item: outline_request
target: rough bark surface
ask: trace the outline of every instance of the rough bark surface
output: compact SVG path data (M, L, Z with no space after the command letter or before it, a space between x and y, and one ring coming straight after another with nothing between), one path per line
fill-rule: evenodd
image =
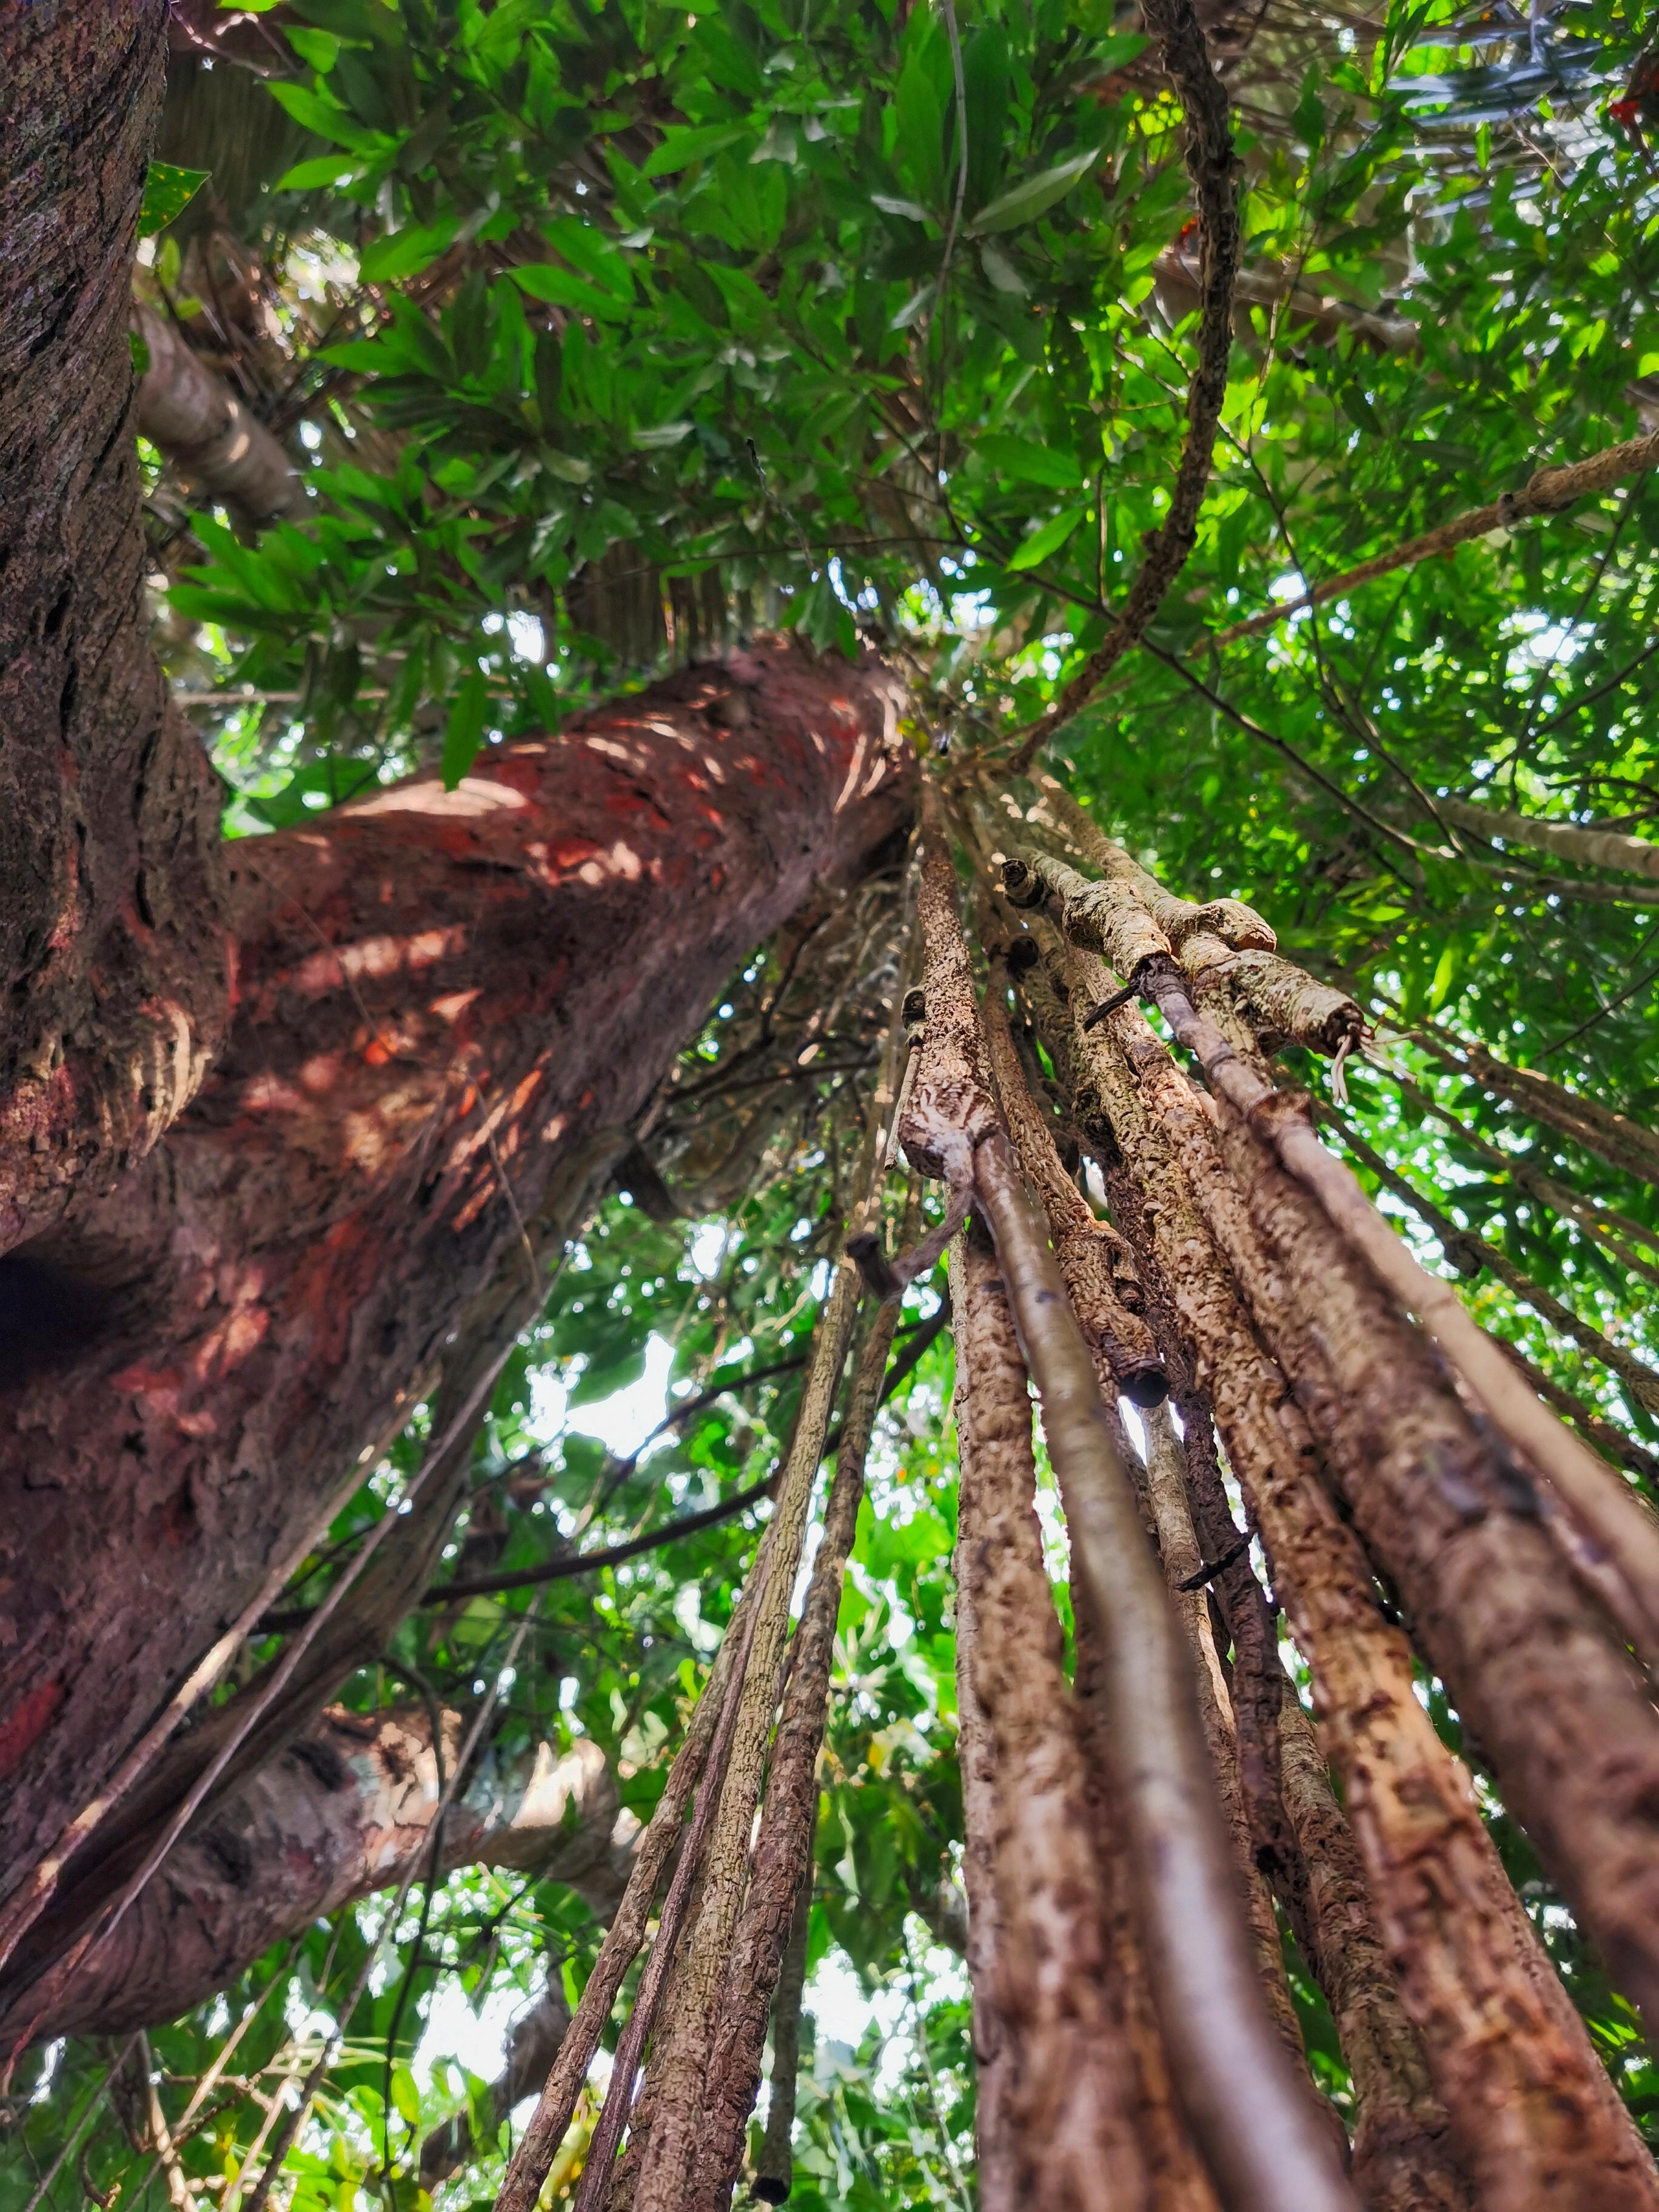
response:
M1148 2170L1154 2212L1217 2212L1218 2199L1184 2120L1152 1998L1146 1956L1139 1934L1129 1839L1111 1778L1115 1764L1103 1668L1100 1633L1089 1595L1077 1571L1074 1552L1070 1578L1074 1623L1073 1697L1085 1762L1085 1802L1090 1837L1102 1884L1109 1943L1132 2060L1136 2136Z
M1651 2203L1652 2168L1569 2002L1541 1953L1479 1820L1467 1777L1445 1751L1415 1694L1410 1647L1382 1617L1368 1564L1327 1492L1309 1419L1249 1328L1239 1294L1266 1328L1296 1307L1289 1270L1272 1266L1218 1153L1203 1105L1140 1016L1127 1007L1093 1033L1074 1029L1080 1118L1143 1191L1151 1244L1140 1257L1169 1301L1269 1556L1275 1589L1312 1668L1322 1739L1340 1774L1381 1929L1400 1979L1397 1996L1383 1977L1352 1972L1341 1917L1316 1937L1310 1959L1339 2019L1360 2106L1354 2174L1368 2203L1396 2207L1462 2203L1462 2160L1486 2206L1568 2205L1592 2182L1637 2206ZM1098 963L1080 957L1073 998L1085 1011L1110 981ZM1324 1314L1332 1293L1328 1274L1310 1275ZM1422 2093L1425 2050L1440 2102ZM1447 2115L1459 2155L1447 2149Z
M743 2160L746 2126L760 2084L767 2022L810 1866L817 1801L817 1761L823 1738L844 1568L855 1536L868 1446L898 1313L895 1301L879 1310L860 1352L835 1474L799 1626L790 1648L787 1690L771 1753L765 1797L747 1890L714 2012L703 2084L702 2124L684 2212L711 2212L727 2202Z
M1161 1402L1168 1389L1152 1332L1145 1319L1124 1307L1118 1296L1112 1252L1121 1241L1115 1230L1097 1219L1082 1193L1066 1174L1051 1133L1036 1105L1015 1049L996 971L982 1011L988 1059L1023 1175L1047 1214L1054 1247L1074 1311L1109 1393L1117 1389L1143 1407Z
M1020 2206L1140 2208L1154 2202L1136 2128L1133 2070L1107 1932L1105 1903L1089 1838L1083 1766L1034 1504L1036 1479L1026 1376L994 1253L971 1237L954 1251L951 1273L957 1356L966 1378L957 1407L961 1486L957 1570L973 1634L964 1661L996 1764L988 1857L998 1938L988 2002L1008 2057L994 2114L1000 2141L985 2146Z
M0 1823L0 1886L9 1889L118 1758L124 1744L364 1448L397 1427L411 1388L573 1155L637 1112L732 964L829 873L860 864L902 817L908 791L889 744L895 692L878 665L817 665L798 650L771 646L588 715L554 738L489 752L454 793L422 776L294 832L240 843L231 871L240 942L236 1027L210 1082L163 1147L38 1255L97 1288L105 1317L72 1358L4 1395L0 1771L9 1793Z
M816 1479L860 1298L859 1279L850 1262L842 1261L820 1316L810 1370L767 1539L770 1565L756 1601L756 1620L730 1758L683 1945L673 1963L649 2066L611 2202L680 2212L689 2189L702 2112L708 2054L724 1977L731 1959L748 1881L750 1845L781 1685L791 1606Z
M1599 1610L1563 1568L1528 1486L1472 1421L1435 1356L1347 1255L1314 1201L1268 1160L1249 1133L1223 1115L1224 1144L1279 1277L1279 1294L1256 1313L1326 1445L1328 1468L1370 1552L1401 1592L1419 1640L1492 1765L1505 1798L1558 1875L1603 1950L1616 1982L1656 2017L1659 2010L1659 1730L1648 1691Z
M398 1884L428 1862L441 1784L429 1713L416 1706L361 1715L337 1707L187 1834L107 1942L93 1951L60 2008L36 2024L36 2036L123 2033L135 2026L173 2019L222 1988L273 1944L359 1899ZM441 1873L477 1863L534 1872L575 1888L608 1921L626 1882L638 1823L621 1810L615 1779L599 1747L583 1738L562 1757L546 1742L505 1767L487 1759L447 1808L437 1865ZM462 1715L442 1714L443 1772L451 1773L465 1731ZM5 1993L0 1988L0 2036L5 2033Z
M0 284L0 1252L58 1216L77 1188L99 1188L147 1151L194 1091L226 1029L230 991L216 783L196 738L170 705L145 633L145 568L127 331L130 278L143 181L162 91L167 10L163 0L91 0L86 6L11 6L0 12L0 74L8 107L0 143L0 199L9 226ZM74 1326L78 1301L42 1276L0 1269L9 1366Z

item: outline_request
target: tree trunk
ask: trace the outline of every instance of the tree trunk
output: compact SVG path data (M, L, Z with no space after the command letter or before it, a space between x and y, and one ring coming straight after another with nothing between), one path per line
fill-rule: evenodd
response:
M275 1943L427 1866L442 1784L428 1712L416 1706L362 1715L337 1707L185 1837L108 1941L94 1948L59 2004L35 2024L35 2037L123 2033L136 2026L172 2020L222 1989ZM562 1758L545 1741L503 1767L486 1757L447 1809L436 1866L441 1875L470 1864L510 1868L568 1884L608 1920L625 1885L637 1823L621 1809L614 1776L597 1744L580 1738ZM28 2020L27 1965L21 1958L0 1990L0 2036ZM442 1775L451 1772L465 1730L463 1715L442 1714Z
M137 300L132 306L132 327L149 354L137 389L137 426L198 491L225 505L237 520L253 529L296 510L306 496L296 470L276 437L194 353L178 325Z
M368 1462L407 1413L411 1389L565 1165L599 1133L636 1116L732 966L830 873L863 866L903 817L908 789L890 742L895 689L877 665L821 664L781 645L695 672L574 723L559 737L489 751L453 793L428 775L331 814L312 828L238 844L231 872L239 946L236 1024L210 1082L161 1149L68 1230L32 1249L101 1302L88 1338L9 1394L0 1465L9 1583L0 1594L0 1769L9 1788L0 1829L0 1882L9 1890L106 1776L178 1676L259 1584L267 1560L307 1530L355 1461Z
M100 1184L145 1152L197 1088L229 1015L217 783L194 735L170 704L145 632L144 552L132 415L134 378L127 335L136 221L162 88L167 9L164 0L94 0L82 7L11 6L0 14L0 75L8 108L0 144L0 200L9 224L0 287L0 1252L56 1218L76 1187ZM7 1360L47 1346L80 1317L74 1293L36 1274L0 1267Z

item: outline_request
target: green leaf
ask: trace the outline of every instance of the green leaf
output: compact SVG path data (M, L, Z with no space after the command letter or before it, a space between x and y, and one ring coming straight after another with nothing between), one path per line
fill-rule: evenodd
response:
M1083 177L1102 160L1100 150L1093 148L1019 184L981 210L972 227L980 233L1007 230L1034 219L1066 196Z
M489 696L483 671L475 666L462 680L448 718L440 769L446 790L453 790L465 777L480 750L489 706Z
M742 125L714 125L703 126L671 126L641 166L641 174L650 179L672 174L753 135Z
M975 440L973 452L999 475L1056 488L1072 488L1085 482L1084 472L1073 455L1006 434L990 433Z
M984 24L967 42L963 56L968 143L967 209L970 215L981 207L993 192L1002 172L1010 93L1010 64L1007 35L1000 23Z
M453 215L446 220L429 226L412 225L384 235L364 248L360 261L360 275L366 283L388 284L400 281L430 265L453 242L459 225Z
M362 172L362 163L343 154L319 156L301 161L285 172L276 181L274 190L307 191L343 184L355 179Z
M615 295L572 272L545 263L514 268L509 272L514 281L535 299L603 319L616 319L628 312Z
M1080 505L1063 511L1032 532L1006 564L1011 573L1027 570L1039 565L1063 547L1089 510Z
M156 234L176 219L209 177L210 171L184 167L153 160L147 167L137 234L142 238Z

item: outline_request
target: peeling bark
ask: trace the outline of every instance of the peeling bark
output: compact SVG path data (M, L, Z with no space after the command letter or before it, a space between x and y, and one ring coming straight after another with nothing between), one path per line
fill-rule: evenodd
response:
M229 1016L229 957L216 780L196 738L170 703L146 634L143 535L127 329L130 278L143 176L161 102L167 12L164 0L134 0L131 6L8 7L0 16L0 80L7 89L0 185L9 228L0 287L0 1252L58 1218L75 1194L96 1190L146 1153L198 1087ZM7 1319L6 1373L21 1358L52 1356L85 1322L88 1301L44 1273L10 1263L0 1279Z
M173 2020L222 1989L274 1944L362 1898L398 1885L429 1859L441 1786L429 1714L419 1706L362 1715L336 1707L288 1750L204 1819L175 1849L107 1942L95 1948L56 2008L35 2024L36 2038L123 2033L133 2027ZM615 1779L598 1745L580 1738L562 1756L546 1741L506 1765L487 1759L452 1801L444 1816L439 1871L483 1864L518 1869L568 1884L608 1920L626 1881L638 1824L621 1809ZM28 2013L27 1962L20 1959L0 1988L0 2033ZM443 1772L453 1772L465 1729L463 1715L443 1714Z
M161 1149L67 1232L31 1250L98 1291L105 1318L74 1358L6 1394L0 1698L13 1720L0 1744L9 1795L0 1822L0 1880L9 1890L100 1784L142 1724L358 1459L401 1424L414 1386L567 1163L638 1111L734 963L828 874L860 866L902 817L907 787L886 743L895 693L879 668L814 664L799 650L771 646L586 716L555 738L489 752L455 793L423 776L295 830L233 848L240 975L236 1029L210 1084Z

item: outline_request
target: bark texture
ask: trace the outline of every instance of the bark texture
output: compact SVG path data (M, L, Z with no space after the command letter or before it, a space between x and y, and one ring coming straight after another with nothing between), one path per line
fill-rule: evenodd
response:
M988 1085L975 1000L938 798L926 784L921 915L927 950L927 1030L901 1133L915 1165L951 1181L954 1206L971 1195L990 1227L1020 1342L1042 1396L1045 1435L1100 1638L1117 1784L1131 1838L1152 1990L1190 2124L1224 2201L1235 2212L1267 2212L1290 2198L1312 2211L1354 2203L1310 2090L1273 2033L1261 1997L1200 1729L1187 1652L1140 1520L1121 1445L1048 1242L1045 1223L1023 1184Z
M592 714L553 738L488 753L454 793L422 776L292 832L237 846L231 875L240 947L236 1027L209 1085L159 1152L36 1255L99 1291L105 1317L70 1359L6 1393L0 1635L3 1635L0 1885L9 1888L107 1771L142 1721L360 1455L398 1427L414 1385L572 1158L638 1112L733 963L829 873L860 866L903 817L908 787L890 745L895 690L879 665L818 665L794 648L771 646Z
M742 2162L747 2124L760 2085L766 2027L794 1923L811 1905L811 1851L817 1804L817 1761L823 1738L844 1568L854 1539L867 1450L898 1311L896 1302L879 1310L860 1352L833 1483L798 1630L790 1648L787 1689L771 1753L765 1798L746 1892L712 2021L702 2094L702 2120L684 2212L710 2212L727 2203Z
M1310 1275L1270 1261L1220 1157L1201 1102L1137 1012L1127 1007L1091 1032L1073 1027L1080 1121L1141 1194L1142 1264L1170 1304L1270 1557L1275 1589L1312 1666L1322 1735L1340 1775L1379 1924L1401 1980L1369 1972L1345 1922L1352 1893L1329 1873L1340 1835L1319 1825L1304 1791L1291 1811L1304 1852L1323 1839L1310 1958L1341 2026L1360 2109L1354 2175L1370 2204L1459 2204L1465 2202L1460 2162L1477 2181L1482 2205L1571 2204L1595 2173L1633 2205L1650 2203L1653 2169L1541 1951L1478 1819L1467 1778L1443 1747L1414 1692L1410 1647L1381 1616L1368 1564L1324 1488L1322 1455L1301 1405L1255 1337L1240 1297L1298 1376L1283 1334L1301 1282L1317 1286L1321 1341L1334 1329L1332 1277L1322 1261ZM1071 1000L1085 1014L1111 981L1098 962L1075 960ZM1416 1373L1391 1340L1384 1352L1389 1401L1407 1398ZM1338 1393L1309 1410L1330 1416L1342 1407ZM1386 1394L1379 1371L1369 1402L1380 1409ZM1425 2084L1425 2051L1440 2101Z
M90 0L87 6L9 6L0 15L0 75L8 108L0 144L0 198L8 228L0 281L0 1252L56 1218L78 1188L98 1188L144 1154L198 1087L228 1018L229 971L216 781L194 735L172 707L146 636L145 572L127 329L136 224L162 88L167 11L164 0ZM82 1322L86 1301L40 1271L0 1267L7 1367L53 1352Z
M957 1352L964 1379L957 1408L961 1480L957 1575L972 1632L962 1660L987 1731L996 1783L988 1802L977 1791L967 1802L992 1821L988 1838L969 1839L988 1862L997 1941L985 1993L995 2036L1008 2053L994 2109L994 2142L981 2113L981 2142L1009 2205L1121 2209L1149 2207L1154 2200L1137 2130L1134 2071L1111 1954L1099 1873L1090 1844L1082 1762L1034 1504L1036 1479L1027 1377L994 1253L971 1237L952 1254L952 1294Z
M414 1706L361 1715L337 1707L188 1833L107 1942L93 1951L60 2008L37 2023L37 2036L112 2034L176 2017L226 1985L273 1944L357 1899L398 1884L429 1862L441 1784L429 1713ZM598 1745L580 1738L562 1757L546 1741L505 1766L487 1759L453 1799L443 1819L438 1870L478 1864L520 1869L569 1884L608 1921L626 1883L638 1825L621 1809L615 1779ZM465 1729L462 1715L442 1714L442 1771L451 1774Z

